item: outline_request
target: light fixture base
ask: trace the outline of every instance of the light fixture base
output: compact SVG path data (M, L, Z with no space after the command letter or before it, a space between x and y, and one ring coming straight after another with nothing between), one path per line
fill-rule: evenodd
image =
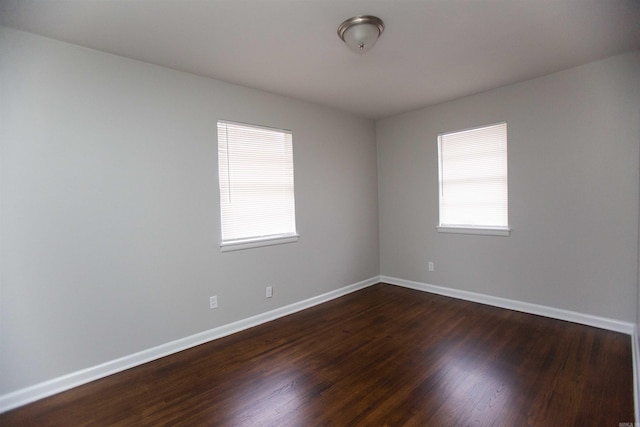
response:
M374 45L380 35L381 35L385 28L383 21L377 17L369 15L362 15L350 18L344 21L338 28L337 32L339 37L349 46L353 49L362 53Z

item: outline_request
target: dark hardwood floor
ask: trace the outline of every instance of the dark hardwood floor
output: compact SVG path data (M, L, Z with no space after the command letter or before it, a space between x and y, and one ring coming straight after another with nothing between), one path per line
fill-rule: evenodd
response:
M616 426L634 421L631 346L628 335L406 289L389 285L379 284L309 309L135 368L71 390L0 415L1 426L166 425L279 426Z

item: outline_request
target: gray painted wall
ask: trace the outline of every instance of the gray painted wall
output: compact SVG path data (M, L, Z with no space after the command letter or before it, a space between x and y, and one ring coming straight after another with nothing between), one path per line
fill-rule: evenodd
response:
M379 275L375 123L303 102L81 48L0 27L1 212L0 395L342 287ZM220 118L293 130L297 220L300 239L297 243L226 253L220 253L216 120ZM220 308L212 312L207 305L209 295L218 295ZM264 286L274 285L274 298L264 299Z
M310 104L73 46L0 27L0 395L314 296L381 274L629 321L637 320L639 243L640 53L628 54L373 123ZM216 122L219 118L291 129L294 135L297 222L301 238L298 243L227 253L220 253L216 150ZM509 127L510 218L513 232L510 238L437 234L437 133L505 120ZM208 296L219 296L220 309L209 311ZM264 299L265 285L274 285L274 299ZM427 272L427 261L435 262L436 272Z
M638 302L638 220L640 116L640 52L607 59L532 80L382 120L377 123L381 275L388 276L485 294L621 320L635 322ZM438 189L437 134L502 121L508 123L509 194L511 237L459 235L438 233ZM427 272L427 261L435 262L435 272Z

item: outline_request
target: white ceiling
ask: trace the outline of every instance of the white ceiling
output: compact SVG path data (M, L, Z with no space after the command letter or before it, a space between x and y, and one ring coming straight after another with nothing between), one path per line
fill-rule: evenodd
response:
M640 49L640 0L137 0L0 0L0 24L114 54L301 99L347 111L362 117L376 119L535 77L623 52ZM376 45L364 55L353 53L336 35L337 26L345 19L358 14L372 14L384 19L386 30Z

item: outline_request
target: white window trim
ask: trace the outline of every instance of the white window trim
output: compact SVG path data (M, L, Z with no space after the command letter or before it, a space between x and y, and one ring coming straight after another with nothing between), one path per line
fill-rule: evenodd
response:
M276 245L288 243L297 242L299 238L299 233L294 235L278 236L270 236L257 238L245 239L234 241L221 242L220 245L221 252L227 252L260 247Z
M511 230L510 228L495 227L474 227L452 226L444 226L440 225L436 227L438 232L442 233L461 234L480 235L497 236L501 236L506 237L510 236Z

